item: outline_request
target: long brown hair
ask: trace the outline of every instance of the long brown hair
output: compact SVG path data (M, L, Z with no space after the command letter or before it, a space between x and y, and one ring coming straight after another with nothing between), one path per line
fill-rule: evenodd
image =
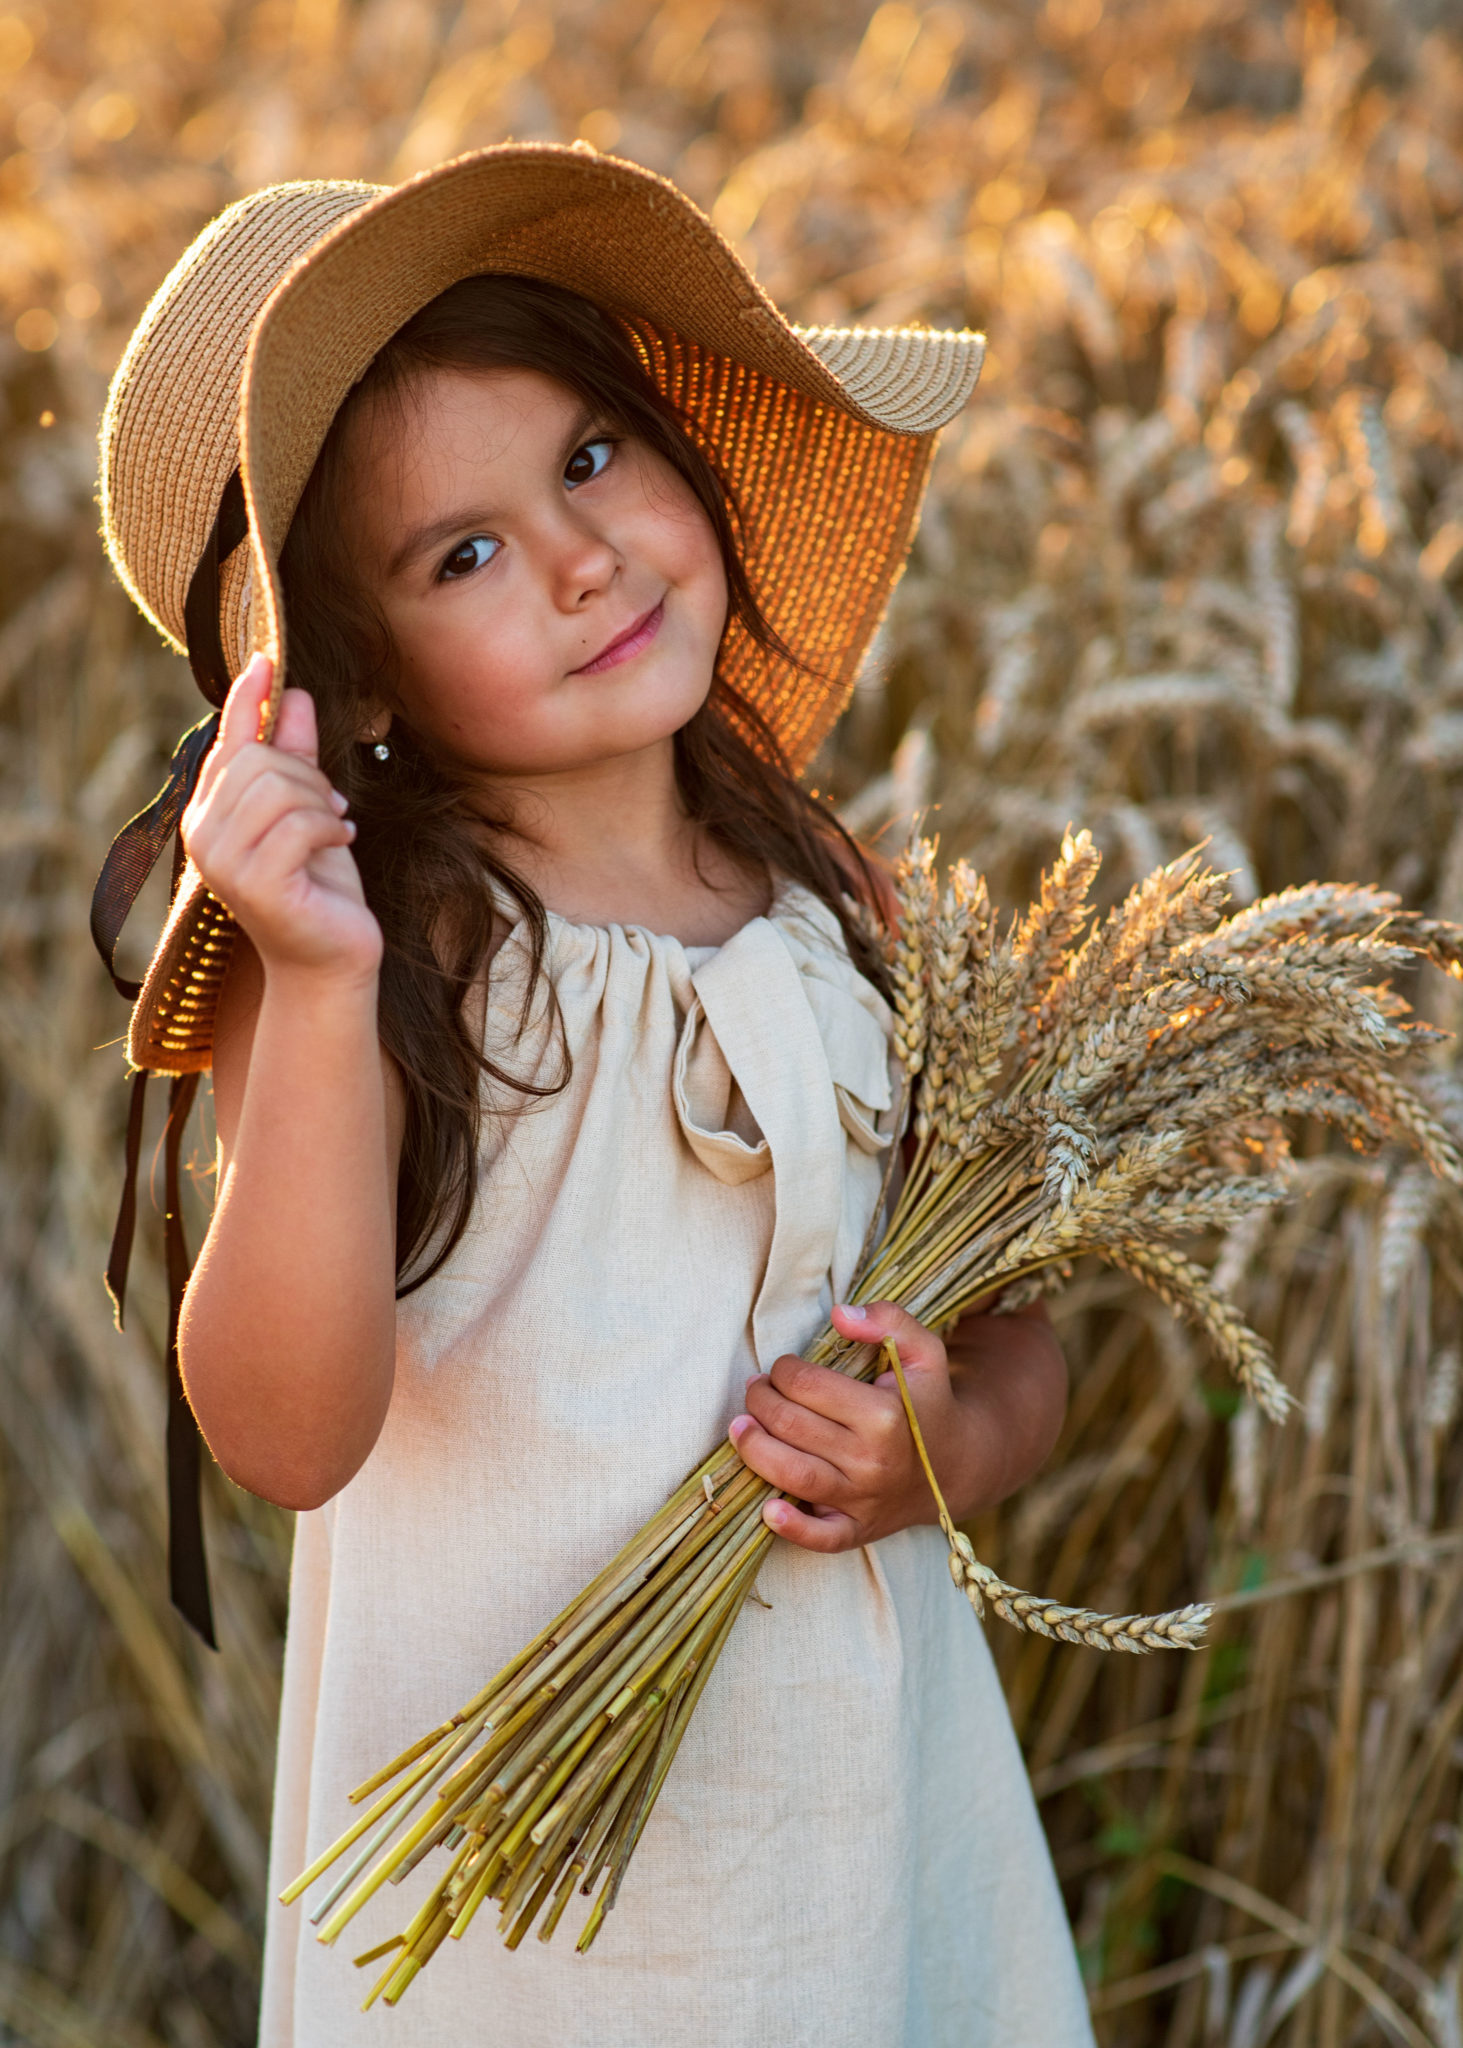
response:
M379 1004L381 1038L404 1077L406 1118L397 1194L397 1274L401 1293L419 1285L439 1268L467 1226L473 1201L484 1075L505 1089L540 1095L555 1092L568 1079L568 1047L555 1082L529 1083L486 1055L468 1024L467 1000L488 974L495 924L490 879L517 904L531 947L531 988L543 972L548 927L543 902L505 858L481 799L394 709L394 653L385 619L355 569L346 539L350 476L345 436L363 402L402 394L427 371L532 369L560 381L617 431L639 438L668 461L693 490L715 533L725 569L730 611L756 646L787 658L788 652L760 610L737 545L738 512L725 479L649 376L626 329L591 302L556 286L508 275L463 279L428 304L382 348L337 415L294 517L280 561L291 648L291 681L310 690L318 711L321 768L350 801L364 891L385 937ZM882 966L849 900L876 906L875 884L863 856L832 814L796 782L766 721L718 674L706 703L675 737L675 771L686 814L741 866L801 883L833 910L859 969L882 981ZM389 767L376 763L359 736L371 708L393 704Z

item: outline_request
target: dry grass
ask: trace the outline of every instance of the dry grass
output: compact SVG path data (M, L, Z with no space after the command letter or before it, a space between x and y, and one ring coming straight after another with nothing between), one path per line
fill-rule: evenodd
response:
M84 940L86 894L110 828L152 784L193 695L106 582L93 532L91 432L106 374L145 295L201 220L240 190L280 174L398 174L501 134L589 136L673 172L717 216L799 318L984 322L994 343L988 382L951 443L882 651L820 775L870 830L926 805L1003 901L1023 900L1069 819L1092 826L1118 888L1204 834L1245 895L1323 876L1376 882L1445 917L1463 910L1463 702L1460 270L1463 266L1463 55L1442 7L1127 0L800 7L795 38L767 0L467 0L23 1L0 19L4 432L0 564L0 1057L3 1061L0 1756L0 2039L231 2048L250 2038L286 1537L283 1520L220 1485L212 1494L224 1657L198 1654L165 1612L161 1555L161 1289L150 1252L127 1337L111 1332L99 1283L118 1162L121 1017ZM1161 1306L1114 1276L1080 1274L1058 1311L1078 1377L1065 1443L1050 1471L976 1540L1007 1578L1122 1609L1169 1607L1195 1589L1239 1599L1200 1657L1120 1663L1003 1632L996 1644L1072 1906L1104 2038L1114 2048L1332 2048L1384 2039L1458 2045L1463 1576L1457 1435L1463 1242L1455 1200L1409 1170L1315 1145L1297 1212L1264 1212L1214 1241L1221 1281L1271 1343L1301 1416L1259 1436Z

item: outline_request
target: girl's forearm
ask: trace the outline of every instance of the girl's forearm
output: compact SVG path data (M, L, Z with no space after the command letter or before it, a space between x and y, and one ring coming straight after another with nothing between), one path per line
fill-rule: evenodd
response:
M959 1520L998 1504L1025 1484L1045 1462L1055 1446L1066 1412L1068 1377L1062 1349L1043 1308L1008 1316L972 1315L964 1319L948 1342L952 1391L963 1427L941 1464L951 1479L946 1502Z
M341 980L304 968L266 976L247 1057L247 1081L221 1165L214 1214L184 1303L179 1355L187 1393L210 1447L224 1470L240 1485L286 1507L311 1507L329 1498L360 1468L380 1432L391 1393L394 1358L394 1185L383 1059L377 1040L376 976Z

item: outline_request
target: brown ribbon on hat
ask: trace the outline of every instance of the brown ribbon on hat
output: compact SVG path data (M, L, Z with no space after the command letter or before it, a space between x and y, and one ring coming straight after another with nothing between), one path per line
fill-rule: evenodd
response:
M179 739L162 789L118 832L105 859L93 895L90 923L93 940L118 992L132 1002L141 986L116 972L115 952L125 921L170 840L174 847L171 895L175 894L183 865L179 825L219 726L219 711L232 684L219 626L222 566L247 535L247 510L237 469L225 485L207 543L190 581L185 604L188 658L199 689L215 709ZM208 1645L217 1649L201 1514L201 1435L183 1389L178 1354L178 1328L182 1301L191 1269L181 1218L181 1142L197 1086L196 1073L172 1078L165 1136L165 1246L169 1308L167 1358L168 1394L167 1449L170 1593L174 1604ZM123 1325L127 1279L136 1221L137 1185L148 1069L139 1067L132 1079L122 1189L105 1279L119 1330Z

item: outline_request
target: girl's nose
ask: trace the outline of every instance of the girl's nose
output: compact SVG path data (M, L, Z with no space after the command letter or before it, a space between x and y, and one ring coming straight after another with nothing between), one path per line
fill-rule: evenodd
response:
M592 523L567 512L557 524L552 544L551 568L556 602L565 610L574 611L609 588L622 565L622 557L610 537Z

